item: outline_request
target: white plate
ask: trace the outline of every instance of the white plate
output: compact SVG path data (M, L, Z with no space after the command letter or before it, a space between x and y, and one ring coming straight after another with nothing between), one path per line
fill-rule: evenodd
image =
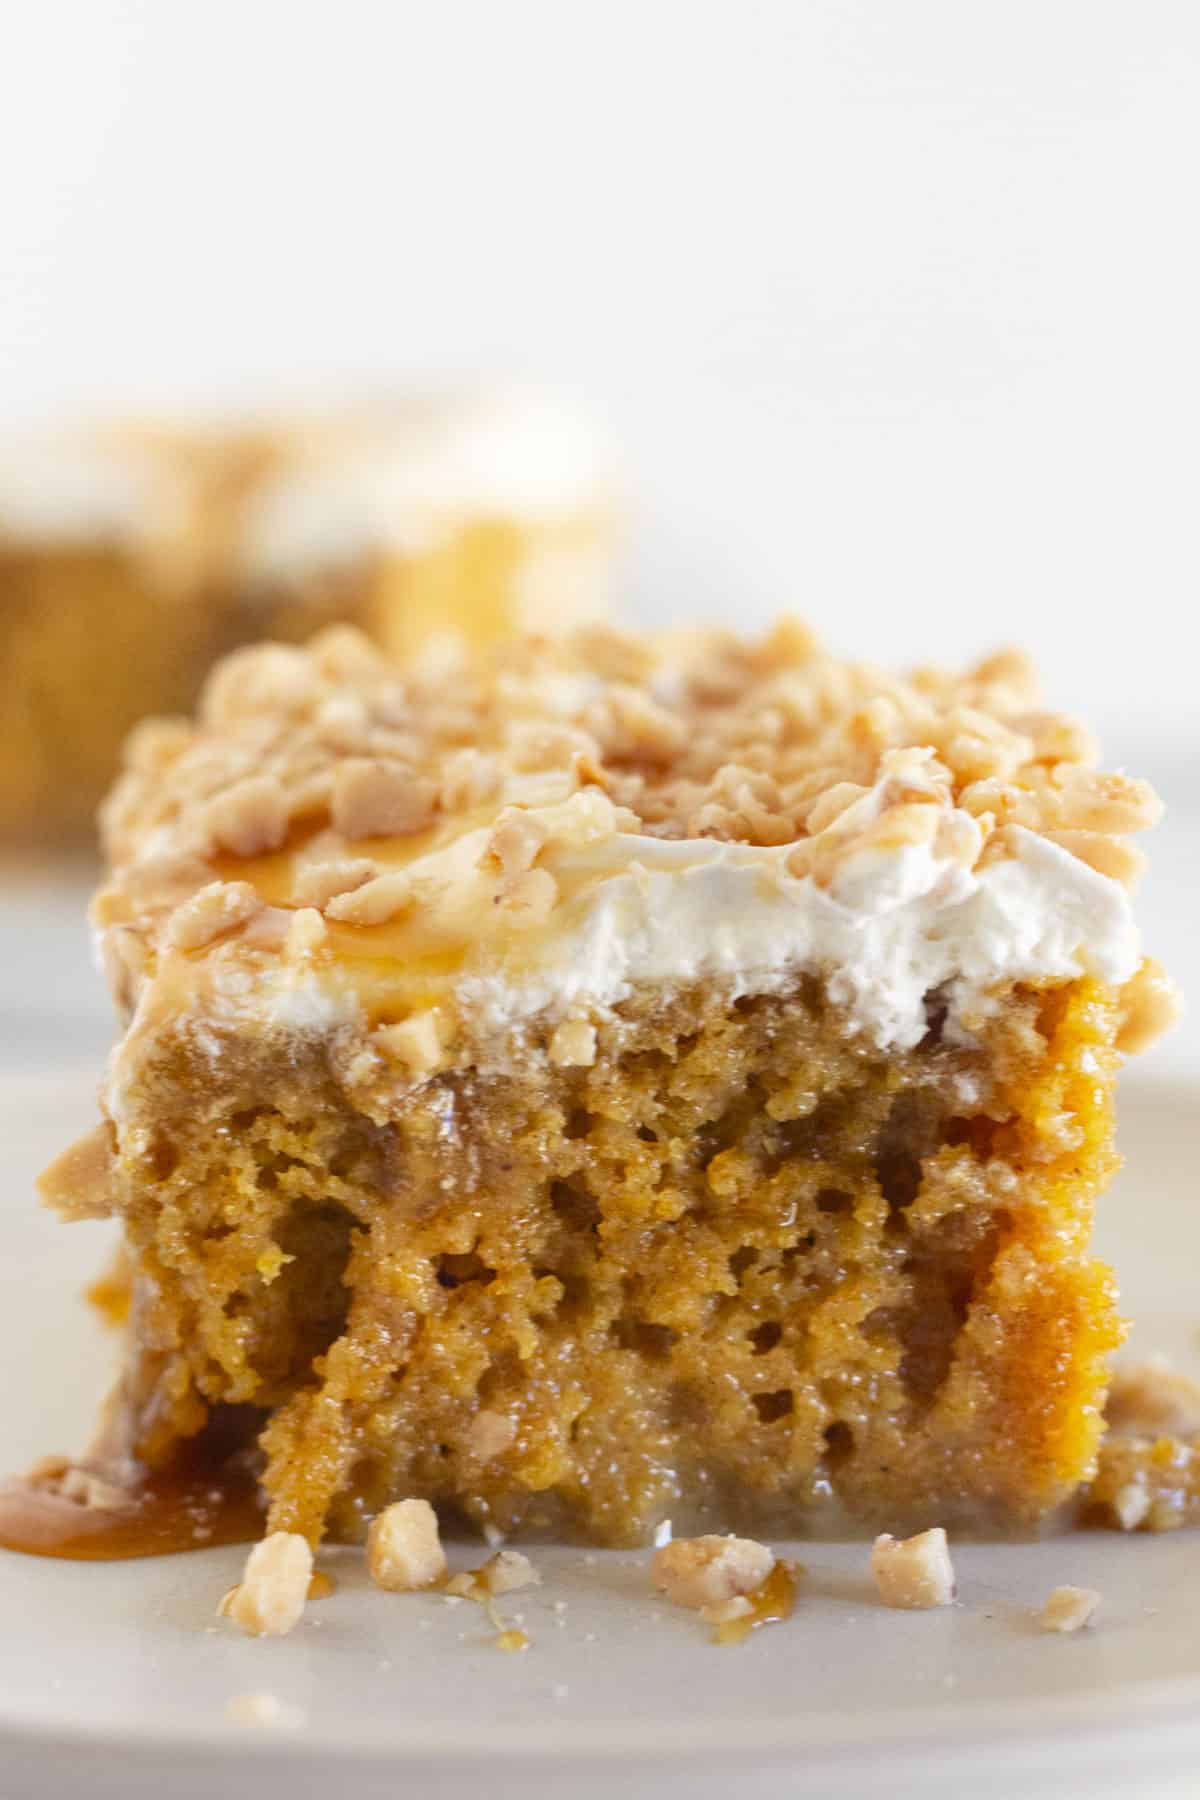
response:
M545 1586L506 1601L533 1640L526 1654L502 1655L474 1606L371 1591L353 1552L333 1553L340 1585L286 1641L247 1641L213 1620L214 1603L240 1567L237 1549L126 1564L67 1564L0 1553L0 1795L6 1800L54 1800L66 1795L193 1800L216 1793L270 1800L340 1784L349 1800L387 1795L637 1795L1192 1793L1200 1742L1200 1635L1195 1597L1200 1541L1188 1532L1157 1538L1084 1533L1028 1544L964 1544L956 1550L961 1600L946 1612L901 1615L873 1604L863 1543L797 1545L808 1572L794 1618L733 1649L714 1649L695 1619L651 1597L642 1555L539 1551ZM77 1296L102 1256L105 1227L62 1227L36 1210L29 1190L36 1168L93 1119L92 1073L6 1079L0 1087L0 1128L8 1177L0 1220L0 1365L6 1369L0 1463L15 1469L39 1452L77 1447L86 1437L112 1348ZM1197 1125L1200 1085L1170 1073L1126 1082L1122 1137L1130 1165L1103 1207L1102 1248L1120 1266L1127 1308L1141 1318L1135 1345L1197 1358ZM1069 1638L1037 1633L1030 1617L1052 1585L1068 1581L1101 1588L1105 1599L1097 1627ZM227 1702L250 1692L271 1692L303 1721L269 1730L231 1723ZM460 1545L457 1560L478 1558L478 1546Z

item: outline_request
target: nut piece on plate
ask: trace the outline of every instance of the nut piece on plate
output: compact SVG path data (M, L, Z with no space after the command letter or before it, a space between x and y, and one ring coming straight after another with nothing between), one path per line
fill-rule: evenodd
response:
M313 1570L312 1552L307 1540L300 1534L278 1531L267 1536L252 1548L246 1560L242 1581L224 1596L218 1608L220 1616L228 1617L250 1636L279 1636L290 1632L302 1617Z
M367 1561L371 1579L379 1587L396 1592L420 1590L434 1585L445 1575L447 1565L439 1534L437 1517L430 1503L423 1499L409 1499L388 1505L370 1525L367 1541Z
M1089 1624L1103 1597L1097 1590L1067 1585L1057 1587L1051 1591L1039 1616L1039 1623L1042 1629L1049 1632L1072 1633Z
M717 1606L739 1595L749 1594L762 1585L774 1567L775 1557L770 1548L754 1540L734 1536L708 1535L675 1540L657 1550L651 1562L651 1581L676 1604L695 1609Z
M541 1583L541 1575L525 1555L517 1551L505 1549L497 1552L478 1570L478 1579L489 1595L496 1596Z
M928 1609L950 1604L955 1598L956 1584L945 1531L938 1526L906 1540L897 1540L888 1533L877 1537L871 1550L870 1565L880 1598L886 1606L903 1609Z

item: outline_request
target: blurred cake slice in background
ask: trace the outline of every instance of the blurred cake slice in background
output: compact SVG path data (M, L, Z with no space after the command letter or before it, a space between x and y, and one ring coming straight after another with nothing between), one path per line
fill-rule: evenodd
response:
M446 634L484 645L514 629L551 630L605 613L615 515L612 461L600 437L541 396L507 391L390 400L344 411L218 427L135 426L13 441L0 454L0 838L33 843L88 838L99 798L115 773L121 741L142 715L189 709L211 662L244 642L303 639L322 624L353 621L398 655Z

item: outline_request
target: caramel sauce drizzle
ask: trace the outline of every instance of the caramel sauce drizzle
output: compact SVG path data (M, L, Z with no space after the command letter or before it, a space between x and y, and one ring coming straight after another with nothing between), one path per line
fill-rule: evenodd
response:
M0 1547L29 1555L84 1561L113 1561L173 1554L216 1546L255 1542L262 1536L266 1516L257 1481L250 1469L207 1434L198 1439L166 1470L149 1473L140 1482L121 1491L120 1505L96 1508L68 1498L38 1479L17 1478L0 1486Z
M753 1632L767 1625L781 1622L790 1616L794 1608L799 1575L803 1573L797 1564L782 1559L777 1561L769 1574L757 1590L747 1596L751 1603L751 1611L718 1626L713 1633L713 1642L723 1646L741 1643Z

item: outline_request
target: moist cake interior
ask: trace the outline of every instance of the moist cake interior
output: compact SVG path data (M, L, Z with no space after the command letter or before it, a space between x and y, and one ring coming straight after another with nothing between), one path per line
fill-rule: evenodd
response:
M664 1515L779 1523L837 1503L872 1521L1031 1519L1063 1500L1095 1447L1107 1352L1119 1339L1109 1272L1087 1257L1092 1196L1112 1169L1107 1083L1120 1009L1093 984L1011 995L982 1047L948 1045L935 1023L915 1049L884 1058L853 1041L811 980L792 993L722 1005L701 991L652 1009L626 1008L589 1069L439 1077L382 1126L348 1110L318 1047L246 1057L230 1042L200 1068L184 1042L164 1047L155 1071L159 1126L126 1172L125 1223L139 1272L134 1318L141 1456L167 1460L215 1401L272 1409L262 1439L271 1528L349 1534L396 1495L425 1495L508 1532L525 1523L617 1543L641 1542ZM511 1423L512 1439L492 1454L479 1416Z

